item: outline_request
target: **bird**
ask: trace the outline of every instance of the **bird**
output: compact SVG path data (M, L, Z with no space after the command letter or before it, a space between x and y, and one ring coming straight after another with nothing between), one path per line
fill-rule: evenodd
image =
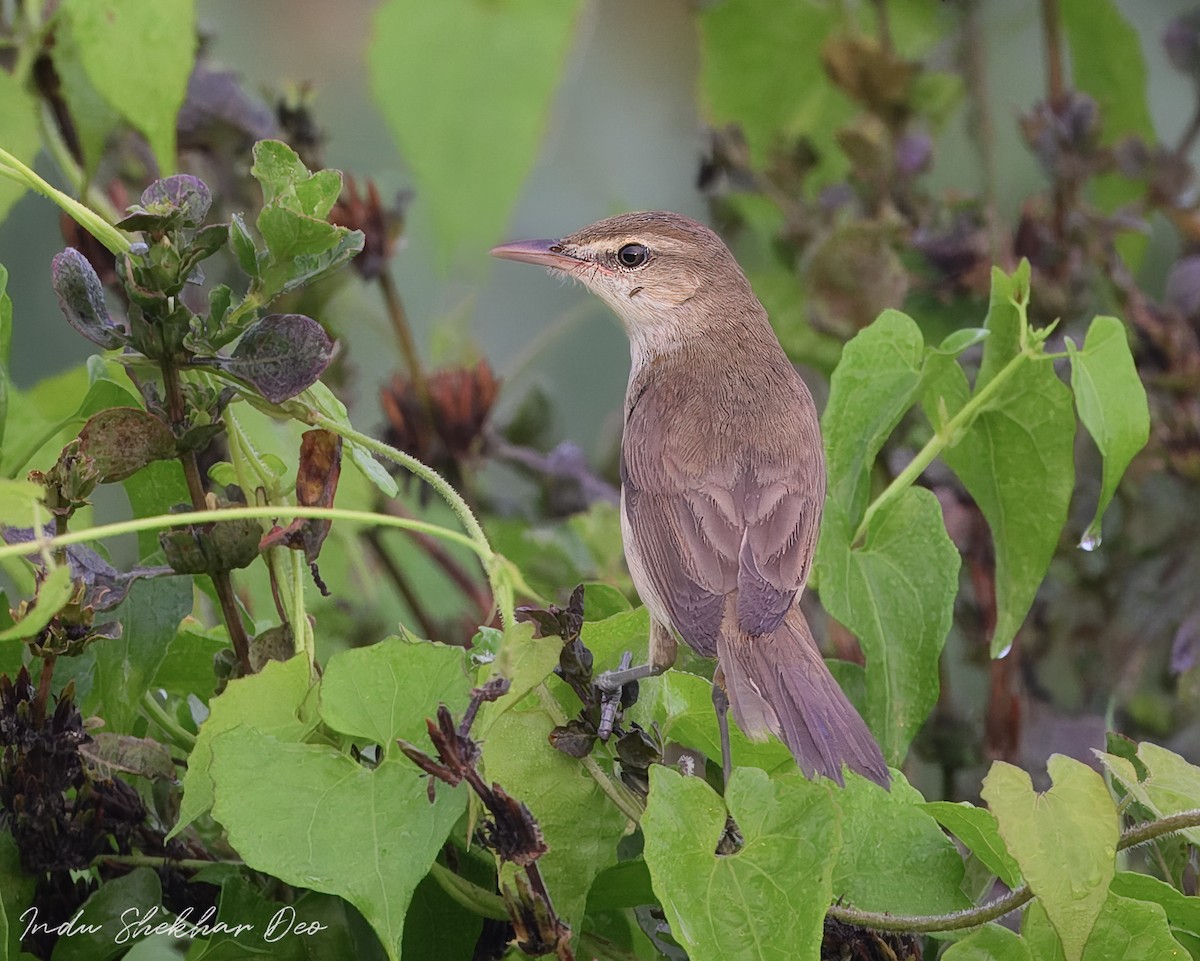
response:
M730 708L741 731L755 741L773 734L787 745L804 775L844 783L843 766L887 788L891 775L875 739L826 666L799 603L811 570L827 485L818 415L810 391L784 351L764 309L730 250L711 228L677 213L650 210L609 217L559 239L518 241L494 247L491 256L543 266L581 283L613 309L629 338L631 352L620 460L622 540L634 587L650 613L649 663L600 675L596 684L608 690L667 670L675 661L678 637L700 656L717 659L712 688L727 784L731 767L726 711Z

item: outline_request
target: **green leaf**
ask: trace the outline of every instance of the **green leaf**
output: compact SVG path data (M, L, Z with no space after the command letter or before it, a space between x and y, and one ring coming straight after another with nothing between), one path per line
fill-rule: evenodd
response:
M134 517L149 517L168 513L174 505L191 502L181 463L177 460L154 461L125 480L123 484ZM138 557L143 562L161 552L157 530L138 532Z
M74 590L69 567L65 565L52 569L41 585L34 605L24 616L10 627L0 632L0 642L34 637L46 627L57 613L66 605Z
M937 801L924 804L924 809L957 838L998 878L1012 890L1020 884L1021 875L1019 866L1009 853L1001 837L995 816L988 810L963 802Z
M1110 893L1125 898L1156 903L1163 908L1174 938L1188 949L1194 959L1200 949L1200 897L1187 896L1169 884L1148 875L1125 871L1116 873L1110 888Z
M1005 762L995 762L985 779L981 793L998 821L1000 833L1033 893L1037 895L1062 942L1067 961L1079 961L1104 903L1112 877L1120 824L1115 807L1100 775L1082 763L1062 755L1052 755L1047 766L1053 785L1048 791L1035 794L1028 773Z
M1102 142L1108 145L1131 135L1153 144L1157 139L1147 98L1147 68L1138 31L1123 15L1114 0L1064 0L1060 8L1064 33L1068 41L1073 85L1096 99L1102 124ZM1145 188L1135 180L1112 173L1097 176L1093 182L1094 198L1101 210L1111 212L1137 199ZM1146 247L1146 236L1127 233L1117 238L1118 250L1135 270Z
M910 487L875 514L860 549L850 547L856 527L839 504L828 500L816 556L821 599L827 611L859 638L866 656L866 719L890 764L897 766L903 761L909 745L937 700L939 687L937 666L952 620L954 599L958 589L959 554L946 532L939 503L930 490Z
M616 668L623 653L628 650L633 654L633 664L645 663L648 652L650 624L649 612L643 605L634 609L614 614L597 621L585 620L579 638L593 654L596 672Z
M991 528L996 554L997 624L990 644L993 657L1006 653L1023 622L1049 566L1064 524L1074 483L1074 443L1075 422L1071 392L1059 379L1050 363L1019 358L1023 305L1028 300L1029 268L1026 262L1010 277L995 269L984 353L975 388L976 396L1013 361L1018 364L957 443L945 449L942 456L980 507ZM939 423L942 405L951 417L968 401L967 381L959 365L948 365L928 386L923 401L931 423Z
M561 637L534 638L534 624L526 622L511 625L504 631L496 660L480 668L480 683L497 676L508 678L511 687L503 697L482 707L473 733L481 740L486 738L495 722L507 711L519 703L538 685L547 679L558 664L563 645Z
M935 914L958 910L971 906L961 888L964 873L963 862L955 846L923 808L923 797L898 773L894 774L890 792L856 775L848 776L845 790L833 794L841 811L843 842L833 879L833 894L862 909L911 914Z
M424 742L426 733L426 718L434 716L438 705L443 702L456 717L467 706L471 683L467 673L467 657L465 649L428 642L392 637L370 646L342 651L330 658L320 686L319 710L326 723L341 733L365 739L391 752L398 737L413 742Z
M131 733L141 711L141 699L166 656L170 642L176 637L181 620L192 610L193 592L190 578L164 577L151 580L140 580L134 583L127 598L117 610L124 629L120 637L105 640L94 646L94 686L83 704L85 715L93 713L104 717L107 730L119 733Z
M214 757L213 744L218 736L234 728L245 725L264 735L276 735L283 739L298 740L314 727L315 721L302 719L300 714L301 706L309 694L311 683L308 664L303 657L295 657L285 662L269 661L260 673L231 681L223 693L210 702L210 715L200 727L196 743L188 759L188 766L183 782L183 795L178 822L171 831L169 837L175 836L194 820L211 809L213 802L213 786L210 769Z
M1139 781L1135 765L1126 759L1113 754L1098 753L1101 763L1135 799L1158 818L1200 807L1200 769L1172 751L1149 742L1138 745L1137 756L1148 771L1147 777ZM1200 828L1190 828L1179 832L1194 845L1200 845Z
M434 804L429 804L426 779L407 761L385 761L372 771L332 748L311 744L288 743L247 725L220 734L212 743L213 816L225 827L231 844L248 865L297 886L343 897L360 911L378 935L392 959L398 959L405 914L417 883L424 877L450 831L464 810L468 789L439 786Z
M640 696L631 716L649 730L656 723L664 738L701 752L719 764L721 756L717 722L712 701L712 683L708 678L672 669L660 677L640 681ZM734 767L754 767L770 772L793 770L795 762L787 747L776 738L760 741L750 741L733 722L730 726L730 746Z
M10 377L8 367L11 343L13 306L7 292L8 270L0 263L0 450L3 449L8 410L8 401Z
M617 860L617 844L627 831L627 819L576 760L552 748L547 738L555 723L541 708L509 710L492 725L483 743L484 772L488 781L498 783L510 794L527 805L538 822L549 850L537 863L558 914L578 932L594 876Z
M1088 549L1093 549L1100 544L1102 517L1129 463L1149 440L1150 420L1147 398L1130 351L1124 324L1116 317L1098 316L1091 323L1081 351L1069 337L1066 341L1071 360L1071 382L1079 417L1095 441L1103 457L1102 485L1096 513L1080 544Z
M1128 899L1109 892L1103 902L1090 937L1082 953L1082 961L1186 961L1188 954L1172 936L1162 907L1158 904ZM1064 957L1071 958L1059 939L1043 905L1036 902L1026 910L1022 923L1022 935L1030 947L1035 961L1057 961Z
M11 834L6 830L0 830L0 956L15 959L20 957L19 939L24 927L17 919L29 907L34 894L35 880L21 868L19 850Z
M693 961L759 959L818 959L824 915L833 897L832 873L843 834L828 785L793 777L772 780L763 772L749 767L734 771L724 801L700 778L682 776L670 768L655 764L650 770L651 788L642 826L645 838L645 859L673 934ZM730 856L717 855L717 845L725 829L727 804L745 842L740 851Z
M60 84L62 98L66 104L82 155L82 168L88 183L93 180L109 141L122 127L122 117L100 94L90 79L84 66L79 42L76 38L74 26L69 18L63 18L57 25L54 35L54 43L49 52Z
M871 469L878 451L916 398L921 384L925 350L921 330L911 318L897 310L887 310L846 344L839 364L831 379L829 400L822 418L822 429L825 440L829 496L856 526L867 505Z
M0 70L0 128L3 132L3 142L0 147L31 168L41 145L38 123L38 103L25 88L21 80L6 70ZM27 188L21 183L0 176L0 222L4 221L12 207L24 194ZM6 166L0 161L0 167Z
M168 644L163 658L156 671L150 686L182 698L194 695L206 705L215 692L216 682L213 657L230 646L224 626L205 633L195 621L185 620L179 631Z
M183 104L196 53L196 29L194 0L158 0L150 5L138 0L64 0L60 13L69 23L83 68L95 89L115 111L146 136L162 173L173 172L176 162L175 117Z
M172 915L162 909L162 890L159 876L150 867L139 867L125 875L106 880L77 910L82 913L80 922L69 936L60 937L55 945L52 956L53 961L107 961L122 956L128 949L131 938L129 924L136 919L150 917L153 924L170 921Z
M770 151L782 141L803 135L811 140L822 160L822 181L838 176L847 164L836 144L836 133L855 113L852 102L836 90L825 74L822 59L823 41L837 30L842 15L835 5L803 2L780 4L772 0L730 0L704 9L698 16L701 33L701 92L714 125L737 123L745 133L754 166L764 167Z
M582 2L563 0L548 4L540 0L443 0L385 0L376 13L368 56L373 94L432 214L444 260L466 248L482 249L499 239L538 153L551 104L573 40Z
M997 924L989 924L976 930L963 940L949 946L941 956L941 961L1034 961L1027 943L1016 934Z

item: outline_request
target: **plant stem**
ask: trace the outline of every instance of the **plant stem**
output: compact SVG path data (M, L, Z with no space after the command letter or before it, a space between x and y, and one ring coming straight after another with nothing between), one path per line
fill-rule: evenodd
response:
M229 571L218 571L210 575L220 606L233 649L244 674L254 673L250 658L250 640L242 621ZM164 358L160 363L167 403L168 414L172 427L183 424L186 417L186 407L178 372L169 358ZM207 511L207 501L195 451L190 450L178 454L195 511Z
M130 854L128 855L100 855L92 861L93 866L106 865L118 865L134 867L147 867L158 869L167 866L184 870L198 871L220 864L229 864L241 867L245 866L244 861L225 859L220 860L186 859L173 859L168 857L142 854Z
M426 522L398 518L384 514L335 508L303 507L298 506L282 507L269 505L265 506L230 507L138 518L71 532L60 537L45 538L36 534L32 540L20 543L0 545L0 559L36 554L59 547L144 531L163 530L195 524L241 519L274 519L285 517L315 518L386 526L404 530L418 530L465 546L479 554L479 545L461 533Z
M490 892L455 873L443 865L433 862L430 871L430 875L450 898L479 916L496 920L508 920L509 916L502 898L497 894Z
M868 507L851 543L858 546L864 539L872 521L882 508L894 500L917 480L932 461L968 427L977 415L983 411L996 393L1020 368L1024 362L1035 360L1037 356L1031 348L1025 348L1014 357L944 425L936 431L934 435L905 468Z
M190 754L196 744L196 736L182 727L164 708L150 691L145 691L142 697L142 707L151 720L161 728L169 735L173 743Z
M49 184L24 163L0 147L0 175L40 193L57 204L117 256L126 253L131 249L131 240L88 207Z
M402 300L389 270L385 266L378 275L378 281L383 297L387 313L397 339L411 381L423 405L428 407L429 401L428 385L415 344Z
M924 933L945 932L977 927L1010 913L1031 900L1035 895L1026 884L990 903L966 910L939 915L915 916L894 915L884 912L862 911L846 905L833 905L828 911L829 916L843 922L877 930L910 933ZM1200 826L1200 809L1192 809L1134 826L1124 831L1117 845L1118 852L1182 830Z

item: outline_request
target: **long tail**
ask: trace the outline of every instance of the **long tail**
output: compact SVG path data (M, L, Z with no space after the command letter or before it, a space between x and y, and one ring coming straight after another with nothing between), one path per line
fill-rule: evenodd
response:
M887 788L891 777L877 742L824 663L801 610L794 607L774 634L752 635L722 633L718 640L718 656L732 710L740 729L751 738L762 739L770 731L787 745L806 776L823 775L843 784L842 764Z

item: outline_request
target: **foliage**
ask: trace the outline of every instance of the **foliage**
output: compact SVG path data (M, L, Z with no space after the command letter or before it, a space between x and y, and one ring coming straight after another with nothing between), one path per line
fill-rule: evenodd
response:
M1017 760L1015 708L1004 700L1055 567L1093 556L1139 505L1122 478L1149 457L1185 479L1194 468L1177 441L1189 430L1194 266L1177 264L1173 302L1156 303L1134 281L1134 262L1145 254L1126 229L1134 213L1194 217L1178 184L1188 141L1172 152L1150 142L1144 65L1112 3L1063 2L1061 25L1072 53L1075 89L1067 88L1060 49L1051 45L1048 97L1021 119L1022 135L1050 178L1046 203L1030 203L1004 252L992 196L964 205L921 184L935 133L965 95L987 104L971 78L932 71L922 59L951 16L944 4L880 2L868 6L726 0L698 12L701 90L715 132L701 180L787 347L830 376L824 422L829 490L813 579L840 653L865 655L865 666L833 663L895 768L890 791L851 775L845 788L801 778L781 744L731 735L735 772L723 785L711 705L712 666L685 654L674 670L613 696L596 675L645 654L649 619L622 572L615 490L584 466L524 446L520 419L493 424L497 382L486 363L427 374L388 272L403 214L312 159L311 142L212 142L219 188L176 166L176 122L197 62L191 2L70 1L38 10L33 3L0 7L13 61L0 67L0 215L27 187L55 201L71 218L49 279L67 323L98 351L88 365L19 391L7 359L14 312L0 267L0 941L8 957L133 957L158 949L151 933L189 940L188 958L495 957L506 951L559 957L776 959L886 952L951 960L1200 956L1193 845L1200 845L1200 769L1167 748L1110 734L1107 750L1084 760L1054 753L1041 793ZM523 0L384 3L369 57L375 90L440 232L443 255L499 233L531 167L582 13ZM355 268L362 284L379 287L407 369L382 394L385 441L354 428L341 391L343 372L327 293ZM956 721L942 684L942 657L969 606L980 649L995 658L991 717L983 748L946 732ZM542 503L522 515L493 493L481 464L497 459L537 474ZM1176 20L1168 55L1197 78L1195 18ZM92 179L121 170L141 191L122 216ZM72 189L60 192L30 168L43 145ZM926 801L918 763L941 765L945 796ZM996 759L979 783L962 788L968 750ZM128 512L103 523L102 484L124 491ZM1074 502L1083 552L1061 552ZM964 537L952 503L989 533ZM1082 457L1078 418L1099 456ZM1021 909L1019 933L995 923Z

